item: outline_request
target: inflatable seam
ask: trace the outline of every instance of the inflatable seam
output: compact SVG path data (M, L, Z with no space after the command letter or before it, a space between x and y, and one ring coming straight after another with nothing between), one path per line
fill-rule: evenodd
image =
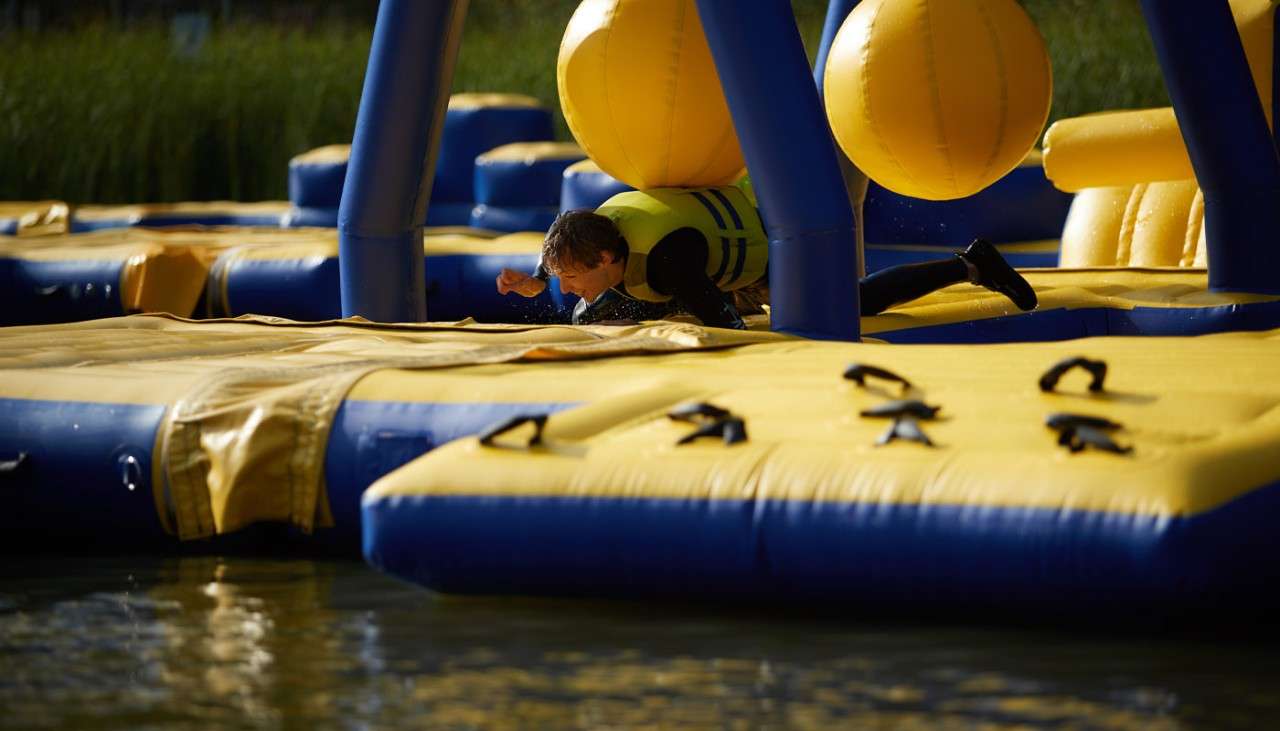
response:
M859 79L859 84L864 101L863 107L865 120L877 144L888 159L906 179L918 185L918 182L912 173L894 154L888 144L872 111L873 105L870 85L872 50L871 39L874 35L874 29L885 6L883 3L876 6L868 25L864 43L860 51L864 58Z
M1124 212L1121 225L1117 245L1114 266L1126 266L1131 257L1133 240L1143 199L1148 187L1148 183L1139 183L1133 187Z
M947 136L937 68L937 62L934 44L934 35L932 27L932 5L927 1L921 3L924 7L924 45L927 74L934 121L938 131L939 144L944 153L942 157L946 165L946 176L951 188L949 192L954 194L959 188L953 163L950 155L951 150Z
M989 175L1002 151L1007 132L1009 108L1009 79L999 35L997 33L987 8L981 3L977 3L976 8L986 30L993 50L999 79L1000 105L996 137L990 153L979 178L984 180Z

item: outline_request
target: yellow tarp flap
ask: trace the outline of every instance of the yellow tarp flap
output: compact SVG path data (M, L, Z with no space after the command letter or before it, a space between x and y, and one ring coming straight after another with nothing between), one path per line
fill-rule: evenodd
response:
M161 316L141 316L46 327L0 329L0 368L6 372L0 390L3 397L166 404L170 407L157 440L157 504L181 539L231 532L257 521L287 521L305 531L330 522L323 484L323 456L333 416L352 384L367 374L384 369L440 369L519 361L555 361L709 349L785 339L774 334L715 330L677 323L658 323L628 327L538 327L458 325L386 326L353 321L302 325L271 318L247 318L199 323Z

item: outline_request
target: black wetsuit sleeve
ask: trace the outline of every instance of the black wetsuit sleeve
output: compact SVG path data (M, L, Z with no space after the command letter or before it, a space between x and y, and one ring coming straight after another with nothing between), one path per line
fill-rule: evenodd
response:
M670 233L655 245L648 257L647 278L651 288L676 300L680 307L709 326L739 329L745 329L745 324L733 304L706 274L707 246L704 235L696 229L685 227Z
M550 274L541 258L540 257L532 276L544 282L544 283L549 282Z

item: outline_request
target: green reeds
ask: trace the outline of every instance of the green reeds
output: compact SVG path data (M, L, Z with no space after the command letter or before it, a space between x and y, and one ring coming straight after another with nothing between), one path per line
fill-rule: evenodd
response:
M303 31L250 23L217 24L199 53L189 58L174 55L167 25L120 28L101 22L77 28L0 36L0 200L56 198L73 202L133 202L222 199L257 200L285 198L288 158L313 147L350 140L371 36L371 27L324 23ZM1110 108L1168 104L1136 0L1025 0L1048 42L1056 73L1053 118ZM558 135L568 137L556 100L555 63L560 37L576 3L572 0L473 0L455 78L455 91L511 91L534 95L556 111ZM825 0L794 0L798 23L811 55L816 48L825 11Z

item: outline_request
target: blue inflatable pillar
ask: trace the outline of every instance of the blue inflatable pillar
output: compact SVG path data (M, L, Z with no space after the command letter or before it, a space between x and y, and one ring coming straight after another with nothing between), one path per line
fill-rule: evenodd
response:
M814 78L821 98L823 94L825 66L835 37L843 22L858 4L860 0L829 0L825 21L818 51L815 59L814 72Z
M339 254L342 312L344 317L359 315L374 321L393 322L423 321L427 318L422 232L468 0L382 0L379 7L338 217Z
M1246 59L1243 47L1227 0L1142 0L1142 5L1176 115L1205 203L1204 221L1209 264L1210 290L1280 294L1280 162Z
M866 275L865 256L865 225L864 206L870 179L836 146L837 159L855 219L857 275L859 279ZM861 0L829 0L827 12L813 73L820 100L824 99L824 79L827 60L836 35L845 20Z
M858 340L860 332L854 219L828 127L788 0L697 0L698 9L734 123L770 239L769 259L773 330L819 339Z

